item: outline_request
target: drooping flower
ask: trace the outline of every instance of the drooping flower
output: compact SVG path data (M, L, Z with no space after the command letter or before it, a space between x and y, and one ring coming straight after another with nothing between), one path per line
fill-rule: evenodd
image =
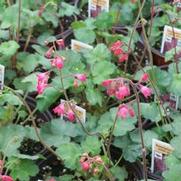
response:
M53 178L51 178L47 181L57 181Z
M143 94L145 98L149 98L147 97L151 96L152 92L152 89L146 86L140 85L140 90L142 94Z
M38 93L38 94L42 94L48 85L43 83L39 84L38 84L36 88Z
M65 109L64 104L60 103L62 104L60 104L56 107L53 109L53 112L57 114L58 116L62 116L65 112Z
M117 41L111 45L111 46L110 50L113 51L117 50L118 49L122 46L123 46L123 43L119 40Z
M115 95L117 99L121 100L125 98L125 97L130 95L130 91L128 86L124 85L120 87L119 88L116 92Z
M90 168L90 163L89 163L86 161L85 161L81 163L82 170L84 171L88 171Z
M67 114L67 117L69 121L74 122L76 118L74 112L71 110L69 110Z
M123 53L123 52L122 48L119 48L113 51L113 52L115 56L118 56Z
M133 108L125 104L121 104L123 105L120 105L118 109L117 116L123 119L126 119L128 116L133 117L135 116L135 113Z
M119 118L120 116L122 119L126 119L127 118L129 114L129 110L127 105L123 104L124 105L119 106L117 114Z
M0 176L1 181L13 181L13 178L9 176L5 175L1 175L3 176Z
M75 74L74 77L82 82L85 82L87 78L86 75L87 74Z
M102 83L102 86L106 87L110 86L110 84L114 81L110 79L106 79L108 80L104 80Z
M128 54L126 53L124 53L119 57L118 61L119 63L126 62L124 61L128 60Z
M149 80L149 74L145 73L141 76L140 81L141 82L143 81L146 82Z
M52 60L51 65L53 66L60 70L61 69L63 68L64 64L64 58L62 57L57 56Z
M37 88L36 86L38 94L42 94L47 86L48 86L48 82L49 76L48 72L44 72L46 73L41 73L37 75Z
M49 48L47 52L46 52L44 56L49 59L50 58L52 57L52 54L54 50L53 51L53 46Z

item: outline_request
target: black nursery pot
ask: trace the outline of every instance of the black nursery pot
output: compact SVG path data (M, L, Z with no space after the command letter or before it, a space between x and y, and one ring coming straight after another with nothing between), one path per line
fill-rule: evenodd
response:
M112 31L118 33L125 35L125 36L128 35L128 28L126 26L122 25L117 25L112 27ZM137 34L141 34L142 30L142 28L141 24L138 24L136 28L136 31L139 33Z
M54 118L52 114L49 110L47 110L43 112L37 111L35 115L36 116L36 120L38 124L45 122L47 122L53 119ZM32 111L36 108L36 99L32 96L28 95L30 96L27 96L25 100L28 105Z
M131 171L135 178L139 180L143 180L144 178L143 166L140 161L138 161L134 163L129 165L129 167ZM155 174L151 172L149 168L147 168L147 175L148 179L151 179L159 181L163 181L163 177Z
M154 48L152 48L153 62L154 65L158 66L163 67L163 68L168 66L170 63L170 61L166 62L165 59L164 55L159 52L159 51Z

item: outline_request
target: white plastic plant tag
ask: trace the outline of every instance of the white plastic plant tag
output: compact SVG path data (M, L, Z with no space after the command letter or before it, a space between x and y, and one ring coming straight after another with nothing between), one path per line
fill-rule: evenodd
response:
M76 114L76 116L78 116L80 121L83 123L85 123L86 119L86 110L79 106L78 106L74 103L70 101L69 104L67 101L63 100L61 100L61 104L62 102L64 104L65 112L66 113L70 110L72 111L72 110L69 105L70 103L71 105L74 110ZM66 117L66 115L65 113L64 117ZM61 117L63 118L63 116Z
M179 96L178 96L171 94L170 93L169 107L174 110L177 110L179 107L179 103L180 99Z
M5 67L2 65L0 65L0 90L3 90L4 84L4 79Z
M166 156L172 153L174 149L173 148L170 144L160 141L161 140L152 139L152 153L151 168L151 172L153 173L160 174L167 169L165 161L165 156Z
M81 52L82 50L89 49L93 49L93 46L87 44L73 39L71 41L71 50L73 50L77 52Z
M178 11L180 11L181 9L181 0L173 0L173 4L176 5Z
M161 53L164 54L169 51L173 49L174 50L176 50L176 57L177 59L181 57L181 29L175 28L170 27L172 26L167 26L167 24L164 28L163 36L162 41L161 49Z
M88 17L94 17L98 16L99 13L104 12L109 12L109 0L89 0L88 5Z

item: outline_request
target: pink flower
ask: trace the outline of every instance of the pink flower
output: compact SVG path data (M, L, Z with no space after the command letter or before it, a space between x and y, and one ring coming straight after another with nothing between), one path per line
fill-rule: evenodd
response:
M145 98L148 98L150 95L151 97L152 91L153 90L145 86L140 85L140 90L142 94L143 94Z
M51 178L47 181L57 181L53 178Z
M119 106L117 114L119 118L120 116L122 119L126 119L129 113L129 110L127 105L123 104L124 105Z
M85 74L75 74L74 77L82 82L85 82L87 78Z
M81 163L82 170L84 171L88 171L90 168L90 163L89 163L85 161L86 162Z
M71 110L69 110L67 114L67 119L68 117L69 121L74 122L75 120L75 115L73 111Z
M49 76L48 72L44 72L46 73L39 73L37 76L38 82L42 82L47 83L49 78Z
M13 181L12 177L6 175L2 175L0 178L1 178L1 181Z
M42 84L38 84L36 88L38 93L38 94L42 94L48 85L49 84L40 83Z
M129 111L128 109L130 117L134 117L135 115L134 109L131 107L129 107Z
M52 65L53 66L57 68L58 69L62 69L64 65L64 59L65 58L61 57L58 56L54 58L51 63Z
M115 56L117 56L123 53L123 52L122 48L119 48L113 51L113 52Z
M37 87L36 87L38 94L42 94L47 86L48 86L48 82L49 76L48 72L44 72L46 73L41 73L37 75Z
M115 89L111 88L108 88L107 91L106 91L109 96L113 96L115 93Z
M45 54L46 59L47 58L51 58L52 56L53 51L53 47L51 47L51 49L50 47L46 53Z
M130 95L130 91L128 86L122 85L124 86L119 87L118 91L116 91L116 95L115 93L116 98L120 100L125 98L125 97Z
M149 74L145 73L141 76L140 81L141 82L143 81L146 82L149 80Z
M126 119L128 116L133 117L135 116L135 113L133 108L128 106L124 104L123 104L119 106L117 114L119 118L120 116L122 119Z
M126 61L127 59L128 61L128 55L129 54L126 53L122 54L119 58L118 62L121 63Z
M107 87L112 83L112 80L110 79L108 79L102 82L102 86Z
M112 51L114 51L118 49L122 46L123 46L123 43L119 40L114 43L112 45L110 49Z
M64 104L59 104L58 106L53 109L53 112L57 114L59 116L63 115L65 111L65 109Z

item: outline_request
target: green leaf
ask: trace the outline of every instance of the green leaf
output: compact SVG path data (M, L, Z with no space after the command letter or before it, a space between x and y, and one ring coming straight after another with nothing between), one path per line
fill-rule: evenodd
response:
M175 181L179 180L179 179L181 176L181 167L180 160L176 159L174 156L170 155L170 156L166 158L166 164L168 168L167 170L163 172L163 176L165 181Z
M148 148L151 148L152 144L152 139L155 138L153 139L158 139L158 134L151 130L148 130L144 132L143 133L145 146ZM139 130L134 130L133 132L129 132L131 133L129 134L132 141L136 143L140 143L141 145L141 139L140 135Z
M113 27L112 26L114 22L113 16L111 16L111 13L103 12L104 13L100 13L98 17L97 16L96 21L95 23L98 29L103 30L109 29Z
M18 86L19 87L20 85L20 89L21 89L31 92L36 91L37 81L37 73L34 73L30 74L22 79L21 81L21 78ZM15 84L16 86L16 83Z
M13 6L8 6L10 7L6 8L2 16L2 21L3 19L1 26L2 29L4 29L8 28L12 26L15 28L17 27L18 23L17 24L18 18L18 6L16 5L11 5Z
M96 35L94 31L87 28L80 28L75 30L74 29L74 34L76 39L85 43L90 44L94 42L96 37Z
M117 181L125 181L125 180L128 176L128 174L125 168L123 167L112 167L110 170L112 174L114 177L114 179L115 177Z
M20 46L14 41L9 41L1 43L0 48L0 55L3 54L1 55L7 56L11 56L15 54L17 50Z
M99 84L103 82L105 80L111 77L109 76L115 72L115 67L116 69L115 65L110 62L104 61L99 61L101 62L97 62L92 66L91 67L91 72L93 77L93 81L95 84Z
M171 82L170 89L170 93L171 91L174 95L181 96L181 90L180 92L181 88L181 74L173 74L173 78Z
M69 4L65 2L61 2L61 5L59 6L61 6L59 10L59 13L58 13L60 17L67 16L71 16L75 14L79 14L79 9L76 7Z
M161 120L161 117L158 106L156 103L152 102L153 103L143 103L139 104L141 105L141 112L142 116L146 119L148 119L154 122L157 122ZM163 116L163 111L162 114Z
M47 88L46 88L43 94L37 96L37 107L41 112L49 108L49 106L56 102L56 101L59 97L60 96L60 92L54 88L53 87L49 87Z
M81 156L82 152L82 151L79 145L74 143L66 143L68 144L64 144L59 147L56 151L59 156L64 160L64 163L66 167L72 169L72 170L77 168L77 167L79 163L79 157Z
M19 152L17 150L21 144L21 142L26 133L25 128L21 126L17 125L9 125L7 126L1 127L0 130L1 134L0 135L0 151L1 151L7 156L12 156Z
M181 159L181 151L180 146L181 140L181 136L176 136L170 141L172 142L170 142L174 149L173 155L174 154L177 158Z
M66 121L65 121L62 119L55 119L51 121L47 123L46 123L41 127L40 131L40 135L43 140L48 144L50 145L59 146L62 144L66 143L70 141L70 138L68 137L73 137L73 138L77 136L81 135L82 132L78 124L74 124L70 122Z
M38 66L39 62L39 57L37 55L33 54L25 53L26 52L22 52L18 54L17 57L17 67L19 70L23 69L26 73L30 73L31 72Z
M20 101L19 97L11 93L6 93L1 95L0 96L0 100L2 104L7 103L11 105L16 105L14 106L18 105L22 105L23 104L21 100Z
M87 54L84 56L87 58L87 62L92 65L93 64L96 62L101 61L110 61L111 59L111 54L107 47L105 46L107 45L102 44L98 44L96 47Z
M92 82L88 80L86 83L86 87L85 94L86 92L86 97L90 104L93 105L100 104L98 105L102 106L102 100L103 102L102 97L102 95L99 89L95 88Z
M10 167L11 171L10 174L16 181L16 179L20 179L22 181L29 181L31 176L35 176L39 171L39 170L38 166L34 163L34 161L26 159L24 159L12 158L11 160L14 164L13 163Z
M100 150L101 144L98 138L94 136L87 136L85 140L85 141L82 142L81 145L83 151L89 153L93 154L94 155L99 154L101 150L101 148Z
M126 134L127 132L132 131L135 127L135 122L137 121L136 116L132 118L130 117L129 117L124 120L118 117L116 122L114 132L113 131L114 136L122 136ZM112 122L116 121L115 120L115 119L117 112L117 108L113 108L109 111L111 112Z

